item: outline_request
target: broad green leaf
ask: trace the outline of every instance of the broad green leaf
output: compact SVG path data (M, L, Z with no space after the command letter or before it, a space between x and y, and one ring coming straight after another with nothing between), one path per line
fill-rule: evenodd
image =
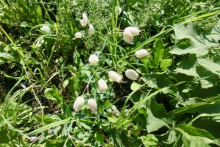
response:
M208 98L206 102L202 102L189 105L175 110L171 112L171 114L176 116L181 115L185 113L193 113L199 111L201 111L205 112L203 111L208 110L216 105L218 106L220 103L220 97L218 96L216 97L214 97L209 99Z
M62 105L63 101L63 98L58 89L54 86L53 88L49 88L45 89L44 94L46 98L54 101L58 102L58 104Z
M202 147L209 147L209 144L213 144L220 145L220 142L213 137L210 133L205 130L193 127L194 126L184 125L186 124L182 124L177 127L175 127L175 131L176 130L182 134L183 136L182 138L185 146Z
M96 132L94 136L95 141L97 142L99 146L103 144L104 140L104 136L98 132Z
M136 91L134 90L138 90L141 86L142 88L142 85L135 82L133 82L131 86L131 90Z
M147 136L141 136L141 140L144 146L147 147L157 147L159 142L157 138L152 134L148 134Z
M216 33L217 31L215 30L219 30L219 26L215 26L211 31L212 32L202 32L199 28L196 22L191 22L193 23L188 23L187 25L181 24L183 25L175 25L174 28L175 33L175 37L177 40L181 40L181 42L174 47L170 52L170 53L179 55L188 54L196 54L197 56L201 56L205 55L209 52L209 48L219 45L218 40L220 37L220 32ZM184 39L190 39L188 40L182 40ZM212 34L215 33L214 35Z
M159 65L159 64L161 61L163 57L163 53L164 49L163 45L163 41L159 39L159 41L158 39L155 43L155 47L154 58L155 67L156 69Z
M201 66L215 74L219 75L220 77L220 65L215 63L211 60L207 59L198 58L198 64L201 65Z
M147 101L147 123L146 125L148 133L150 133L154 131L156 131L162 127L167 125L165 121L167 116L166 110L165 109L163 105L157 104L158 103L154 100L156 99L152 99Z
M54 122L57 121L53 119L46 115L45 116L44 114L42 119L42 115L35 115L35 121L39 124L43 125L43 123L45 124L49 124ZM43 121L44 122L42 122L42 121Z

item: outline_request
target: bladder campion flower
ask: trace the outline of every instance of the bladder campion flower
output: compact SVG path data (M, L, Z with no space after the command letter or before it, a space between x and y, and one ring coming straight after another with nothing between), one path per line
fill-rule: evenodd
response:
M109 71L108 74L109 78L114 81L120 83L122 80L122 76L117 73L118 72L113 71Z
M94 65L98 65L99 59L97 55L93 54L91 56L90 54L89 60L90 64Z
M88 101L88 105L92 112L96 114L97 112L97 103L95 99L89 99Z
M91 35L95 33L95 30L92 24L90 24L89 27L89 34Z
M138 58L141 58L149 55L150 53L145 49L141 49L135 52L135 56Z
M135 27L128 27L124 29L124 32L129 32L133 35L131 36L135 36L139 35L140 31L139 28Z
M140 76L139 75L136 71L132 69L127 69L129 70L126 70L125 74L127 78L133 80L138 80L136 79Z
M75 32L75 37L78 38L82 38L83 34L81 32L77 32L76 34Z
M80 24L83 26L86 26L88 23L88 18L86 14L84 13L83 12L82 17L83 19L80 20Z
M83 106L85 102L85 99L82 97L77 97L77 98L74 103L73 108L75 111L79 111Z
M130 43L134 42L133 41L133 37L131 33L127 31L124 31L123 33L123 37L125 41L125 42Z
M98 87L101 92L103 92L107 91L108 87L106 82L102 79L101 78L98 82Z

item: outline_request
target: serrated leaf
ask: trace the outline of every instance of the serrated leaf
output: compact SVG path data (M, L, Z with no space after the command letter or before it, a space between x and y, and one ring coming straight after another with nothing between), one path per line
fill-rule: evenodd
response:
M183 141L185 146L202 147L209 147L209 145L210 143L218 145L220 145L220 142L213 137L210 133L205 130L197 128L194 127L189 125L182 124L177 127L175 127L175 130L179 131L183 136Z
M165 59L161 61L160 68L163 70L161 71L166 71L168 67L172 65L172 59Z
M158 40L155 42L155 46L154 59L155 67L156 69L159 65L159 64L161 61L163 57L163 50L164 52L163 45L163 41L162 40Z

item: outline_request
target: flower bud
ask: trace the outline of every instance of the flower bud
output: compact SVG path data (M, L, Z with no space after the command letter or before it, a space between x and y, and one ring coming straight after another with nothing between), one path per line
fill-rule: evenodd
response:
M141 49L135 52L135 56L138 58L141 58L149 55L150 54L147 50L143 49Z
M128 31L124 31L123 33L123 37L125 41L125 42L130 43L134 42L133 41L133 37L132 34Z
M98 87L101 92L103 92L107 91L108 87L106 82L102 79L101 78L98 82Z
M89 27L89 34L91 35L95 33L95 30L92 24L90 24Z
M136 79L140 76L139 75L136 71L132 69L127 69L129 70L126 70L125 74L127 78L133 80L138 80Z
M77 32L76 34L75 32L75 37L78 38L82 38L82 36L83 36L81 32Z
M109 78L114 81L120 83L122 80L122 76L117 73L118 72L113 71L109 71L108 74Z
M133 35L131 36L135 36L139 35L140 31L139 28L135 27L128 27L124 29L124 32L129 32Z
M77 98L74 103L73 108L75 111L79 111L83 106L85 102L85 99L82 97L77 97Z
M97 55L93 54L91 56L90 54L89 60L90 64L94 65L98 65L99 59Z
M88 105L92 112L96 114L97 112L97 103L95 99L89 99L88 101Z

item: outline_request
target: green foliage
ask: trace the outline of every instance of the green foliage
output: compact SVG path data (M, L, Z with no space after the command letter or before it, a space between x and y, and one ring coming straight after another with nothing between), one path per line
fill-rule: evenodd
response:
M99 146L108 147L141 147L174 146L199 147L220 146L220 135L219 131L220 115L219 87L220 65L219 41L220 37L219 10L220 2L213 0L204 1L200 0L175 1L169 0L130 0L126 1L112 0L98 0L94 1L86 0L41 0L37 1L29 0L0 0L0 137L0 147L17 146L37 146L56 147L60 146L69 147ZM129 36L133 42L129 44L124 41L123 36L125 28L131 26L140 29L139 35ZM138 58L135 52L143 48L150 53L146 56ZM118 81L108 75L108 71L115 71L122 80ZM82 25L81 20L86 19L84 13L88 16L88 25ZM98 63L93 65L97 60L89 58L94 53L99 59ZM76 38L75 33L82 32L82 38ZM128 69L136 71L128 77ZM96 31L91 35L91 24ZM77 97L83 97L82 101L77 101ZM135 81L130 79L137 76ZM100 84L100 79L105 81ZM90 101L94 99L96 103Z

